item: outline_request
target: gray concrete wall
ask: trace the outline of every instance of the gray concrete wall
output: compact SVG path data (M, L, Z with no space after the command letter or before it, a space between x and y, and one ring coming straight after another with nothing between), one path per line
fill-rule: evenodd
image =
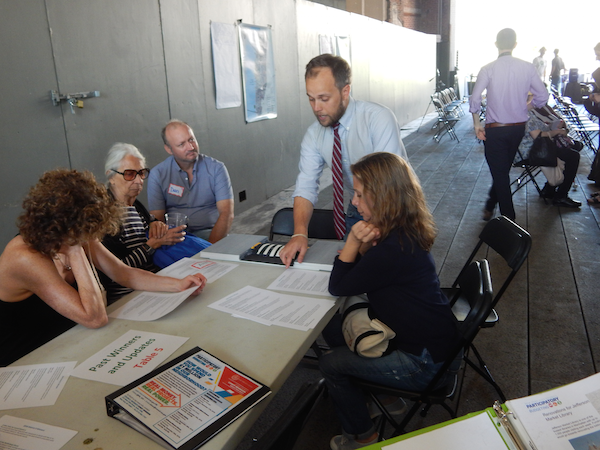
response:
M45 170L63 166L90 170L102 180L105 153L113 142L124 141L140 147L151 167L166 157L158 132L169 118L183 119L193 126L203 151L225 162L232 178L237 212L242 212L296 182L300 140L314 118L304 94L304 65L319 52L319 34L350 36L352 42L353 90L354 98L381 102L394 110L401 124L423 115L427 106L435 72L435 38L319 4L301 0L109 0L86 2L76 0L0 0L0 86L0 139L3 144L0 171L0 249L17 233L15 222L23 196ZM272 27L278 102L278 118L246 124L243 107L216 110L209 22L235 23L239 18L245 23ZM72 114L68 105L52 106L49 93L52 88L62 93L101 90L101 97L87 100L83 109ZM248 199L240 203L236 195L244 189Z

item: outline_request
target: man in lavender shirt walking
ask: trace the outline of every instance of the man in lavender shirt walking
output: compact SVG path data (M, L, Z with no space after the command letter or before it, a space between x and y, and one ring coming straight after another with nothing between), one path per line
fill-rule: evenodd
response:
M513 220L516 218L512 199L509 174L515 154L524 135L526 122L529 118L527 100L529 91L533 94L532 107L540 107L546 104L549 95L533 64L513 57L512 52L516 45L516 32L508 28L500 31L497 35L496 44L499 54L498 58L481 69L470 98L470 111L473 116L474 128L478 139L484 141L486 160L490 169L493 181L485 207L483 220L491 220L497 202L501 214ZM487 102L485 126L480 123L479 114L481 107L482 93L487 88Z

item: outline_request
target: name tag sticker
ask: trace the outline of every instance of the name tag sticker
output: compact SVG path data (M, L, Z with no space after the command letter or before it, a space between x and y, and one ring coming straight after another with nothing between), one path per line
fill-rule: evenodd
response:
M171 183L169 186L168 190L168 194L173 195L180 197L182 197L184 191L184 187L176 185Z

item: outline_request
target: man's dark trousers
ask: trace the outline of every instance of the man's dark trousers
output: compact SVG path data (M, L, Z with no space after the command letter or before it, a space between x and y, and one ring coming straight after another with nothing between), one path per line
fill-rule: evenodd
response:
M580 159L580 153L570 148L557 148L557 157L565 162L565 170L563 171L564 177L564 181L559 186L556 193L556 198L566 198L576 176Z
M516 153L525 131L525 124L522 125L496 127L486 127L486 140L484 141L485 151L485 156L493 179L493 183L489 193L489 197L486 203L486 210L493 211L498 202L501 214L513 220L515 219L515 212L513 204L510 183L510 171Z

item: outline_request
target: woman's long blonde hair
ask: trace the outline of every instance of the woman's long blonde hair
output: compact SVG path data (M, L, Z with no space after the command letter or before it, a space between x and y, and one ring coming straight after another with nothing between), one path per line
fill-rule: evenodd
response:
M377 226L381 232L381 240L385 239L393 229L397 229L424 250L429 251L433 244L437 231L432 215L427 206L423 192L418 178L408 163L403 159L395 154L384 152L377 152L365 156L351 167L352 173L363 185L364 193L372 201L370 222Z

